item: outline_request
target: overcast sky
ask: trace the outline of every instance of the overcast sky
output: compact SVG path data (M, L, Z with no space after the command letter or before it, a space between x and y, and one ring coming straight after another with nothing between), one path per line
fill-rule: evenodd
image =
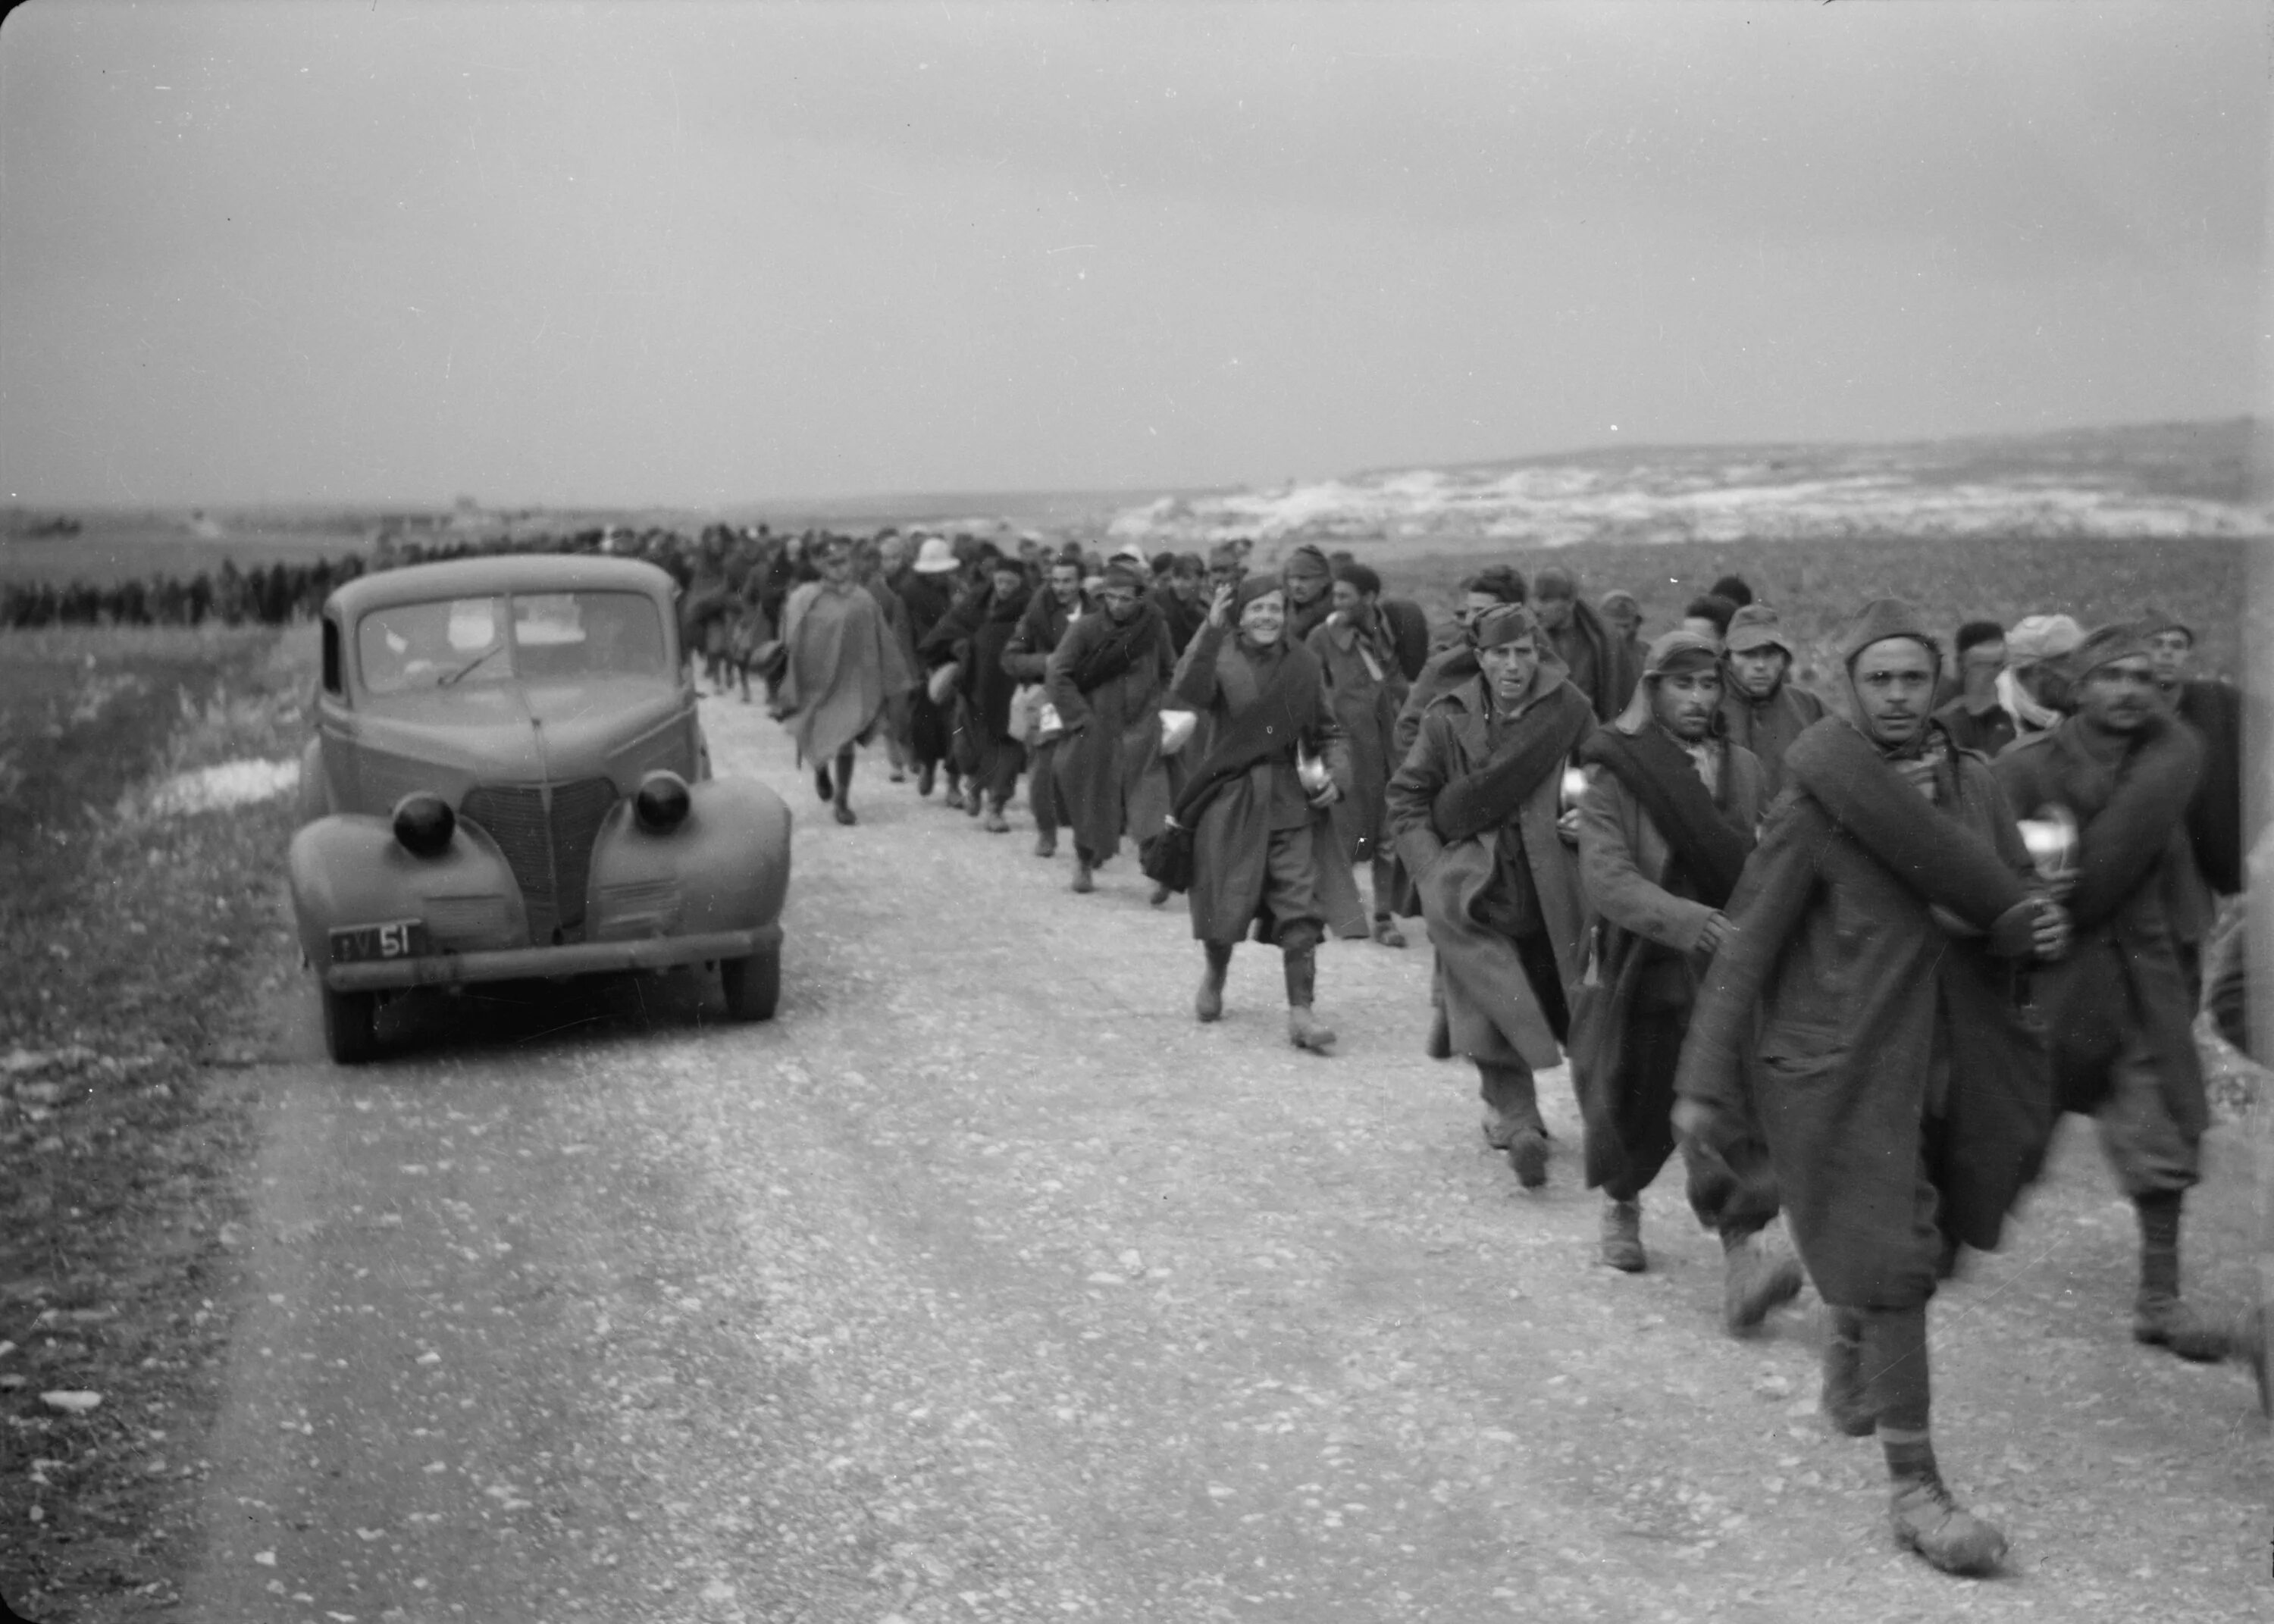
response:
M2253 406L2274 37L2265 4L1495 4L1486 5L847 4L125 4L33 3L0 26L0 492L26 502L431 501L709 504L794 494L1239 484L1630 441L1893 438L2240 413Z

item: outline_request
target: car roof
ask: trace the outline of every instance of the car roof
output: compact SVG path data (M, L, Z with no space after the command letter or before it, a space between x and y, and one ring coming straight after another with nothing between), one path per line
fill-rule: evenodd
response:
M333 593L326 605L350 620L370 608L452 597L471 597L508 592L556 592L583 590L628 590L667 597L678 588L669 573L646 561L587 554L514 554L478 557L415 565L364 575L343 585Z

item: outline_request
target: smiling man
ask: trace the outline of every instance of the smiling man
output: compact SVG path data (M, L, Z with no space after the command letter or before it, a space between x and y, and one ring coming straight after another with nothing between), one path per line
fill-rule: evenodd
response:
M2195 1360L2218 1359L2233 1349L2230 1329L2198 1314L2180 1296L2180 1237L2184 1192L2198 1180L2199 1140L2209 1121L2204 1081L2191 1030L2195 1004L2182 954L2193 858L2184 819L2202 774L2202 744L2169 712L2159 693L2147 628L2125 623L2095 629L2064 662L2076 712L2050 732L2016 742L1995 763L2008 800L2025 816L2050 806L2066 808L2081 827L2076 874L2067 899L2078 937L2074 955L2041 981L2061 1106L2094 1114L2103 1150L2135 1209L2140 1236L2140 1274L2132 1327L2134 1338Z
M1568 757L1593 727L1591 708L1555 662L1542 658L1544 637L1530 607L1512 603L1494 606L1471 625L1478 676L1442 693L1422 713L1413 747L1389 784L1386 808L1399 854L1414 882L1439 965L1449 1048L1478 1065L1487 1142L1505 1151L1523 1185L1535 1189L1546 1180L1548 1150L1533 1074L1559 1062L1579 976L1585 912L1573 855L1558 833L1560 782Z

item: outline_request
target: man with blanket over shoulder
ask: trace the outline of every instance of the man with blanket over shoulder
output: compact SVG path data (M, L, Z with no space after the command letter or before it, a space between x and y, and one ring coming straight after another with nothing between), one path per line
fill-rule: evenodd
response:
M1835 1317L1825 1363L1824 1410L1841 1432L1877 1432L1892 1478L1891 1523L1898 1542L1947 1572L1992 1570L2007 1549L2000 1532L1958 1506L1940 1478L1931 1437L1926 1305L1961 1244L1992 1248L2016 1194L2037 1167L2053 1107L2043 1041L2028 1000L2024 965L2064 951L2068 923L2059 904L2032 890L2033 869L2006 797L1981 756L1954 748L1929 716L1940 652L1921 614L1896 599L1870 603L1839 638L1852 720L1829 717L1806 729L1786 753L1787 786L1727 911L1734 927L1716 953L1692 1013L1676 1076L1675 1127L1738 1169L1756 1133L1766 1147L1788 1225L1809 1275Z
M890 696L911 683L897 643L874 597L855 581L851 538L832 535L821 545L821 580L799 586L790 594L784 611L785 673L771 708L789 726L801 763L811 763L838 823L849 825L857 821L848 803L855 748L874 737Z
M2136 1212L2142 1251L2132 1335L2191 1360L2212 1361L2237 1350L2231 1328L2200 1317L2180 1295L2179 1245L2183 1193L2198 1180L2200 1139L2209 1121L2204 1081L2190 1026L2195 1011L2181 948L2201 894L2186 819L2202 774L2202 741L2159 702L2144 628L2122 624L2095 629L2065 659L2075 713L2050 731L2020 740L1999 757L1995 771L2009 801L2024 817L2052 806L2067 809L2080 827L2076 876L2066 899L2078 937L2071 959L2042 980L2060 1104L2095 1115L2102 1147Z
M1558 1063L1579 977L1585 914L1574 856L1559 832L1559 792L1567 758L1594 726L1591 705L1565 679L1561 663L1542 658L1544 637L1529 606L1509 603L1485 611L1470 627L1478 676L1442 692L1423 712L1412 748L1389 785L1386 806L1399 854L1415 884L1441 972L1450 1049L1472 1058L1480 1071L1486 1139L1506 1153L1525 1188L1545 1183L1548 1150L1533 1073Z
M1719 650L1712 639L1679 628L1652 643L1632 701L1610 726L1593 733L1577 752L1590 771L1577 819L1582 890L1599 921L1594 971L1578 994L1571 1046L1574 1079L1585 1123L1586 1183L1605 1192L1602 1261L1625 1272L1640 1272L1647 1264L1640 1237L1640 1197L1676 1147L1672 1119L1674 1074L1702 971L1731 929L1726 914L1766 801L1764 764L1728 736ZM1791 1258L1768 1259L1758 1237L1776 1212L1773 1180L1739 1177L1718 1156L1692 1141L1684 1146L1690 1201L1701 1222L1718 1230L1725 1251L1724 1319L1733 1335L1749 1330L1801 1289L1801 1270ZM1750 1145L1749 1167L1759 1168L1764 1152Z
M1160 610L1145 596L1143 575L1131 561L1118 558L1108 564L1098 596L1102 612L1074 620L1045 664L1044 688L1065 732L1055 751L1053 793L1075 839L1075 870L1071 889L1083 894L1094 890L1093 868L1116 853L1123 833L1140 844L1160 831L1170 801L1158 718L1163 692L1176 668L1170 633Z
M1174 820L1193 833L1190 906L1193 934L1203 944L1206 968L1195 1001L1195 1017L1203 1023L1217 1021L1234 944L1251 929L1282 949L1291 1042L1315 1053L1328 1053L1336 1035L1314 1019L1315 948L1329 925L1343 936L1367 936L1366 918L1348 865L1337 861L1329 808L1347 788L1350 760L1317 660L1306 648L1286 640L1287 594L1279 581L1263 576L1218 588L1206 620L1177 667L1168 703L1205 714L1210 747L1175 803ZM1315 760L1307 783L1301 763L1306 753Z

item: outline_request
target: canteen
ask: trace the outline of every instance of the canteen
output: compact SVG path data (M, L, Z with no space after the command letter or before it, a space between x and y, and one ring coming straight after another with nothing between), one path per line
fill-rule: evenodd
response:
M1162 728L1161 751L1164 755L1174 755L1180 751L1194 734L1197 727L1197 713L1193 710L1163 709L1159 713Z
M2018 821L2024 845L2041 878L2051 883L2074 872L2080 848L2079 829L2073 813L2064 806L2053 802L2040 808L2035 816Z

